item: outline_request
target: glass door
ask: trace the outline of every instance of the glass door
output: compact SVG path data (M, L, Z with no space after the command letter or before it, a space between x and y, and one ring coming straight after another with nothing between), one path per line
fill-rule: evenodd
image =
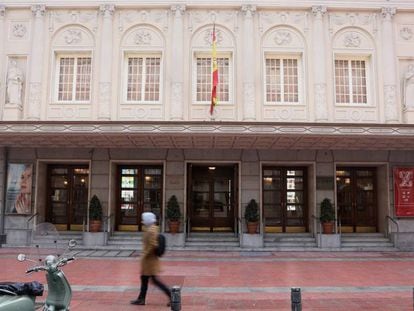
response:
M376 168L370 168L356 167L352 168L348 167L346 168L337 168L336 173L336 179L338 212L341 222L343 232L377 232L377 217L376 212L377 208L376 191Z
M142 212L153 212L157 217L157 219L161 219L162 193L162 166L120 166L118 169L118 178L119 182L118 197L117 228L121 231L142 231L141 218Z
M58 230L82 230L83 223L86 222L88 202L89 174L89 169L87 165L48 165L48 198L47 221L53 223Z
M235 168L232 166L201 166L189 165L190 171L189 192L189 207L190 225L192 231L234 231L234 213L236 201L235 196Z
M306 168L264 167L262 176L263 201L265 228L266 232L307 232L307 215Z

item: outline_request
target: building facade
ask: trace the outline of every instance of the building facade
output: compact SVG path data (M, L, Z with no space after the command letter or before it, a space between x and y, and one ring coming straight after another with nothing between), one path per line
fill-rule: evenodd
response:
M1 233L7 236L6 245L25 244L28 232L39 223L51 222L60 230L88 230L88 202L95 193L103 203L106 231L141 231L140 213L151 210L158 215L163 230L168 231L165 218L165 204L172 195L177 196L182 212L180 245L185 245L186 236L193 231L229 231L239 235L241 246L260 247L267 233L318 232L319 203L326 197L334 203L337 222L335 232L380 232L395 239L398 224L399 248L414 248L414 219L396 214L395 172L399 169L411 182L414 163L414 6L411 0L389 1L317 1L290 1L282 4L265 0L249 3L241 1L117 1L101 3L96 1L50 1L40 3L33 1L1 1L0 6L0 157ZM260 227L256 238L245 235L244 207L253 198L260 205ZM212 116L210 110L213 26L217 37L218 103ZM27 187L23 181L25 172L30 175ZM25 191L25 202L20 203L20 196Z

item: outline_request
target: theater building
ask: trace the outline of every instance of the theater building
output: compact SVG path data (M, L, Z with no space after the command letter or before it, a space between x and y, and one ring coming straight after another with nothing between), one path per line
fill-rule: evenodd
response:
M168 236L173 246L188 247L190 236L232 234L240 247L262 249L283 236L308 236L314 238L318 248L341 249L344 237L383 236L400 249L414 249L414 175L414 4L412 0L388 1L317 1L317 6L308 0L283 2L263 0L252 3L241 1L112 1L3 1L0 5L0 168L1 233L3 245L25 245L31 232L39 223L50 222L60 231L89 232L89 200L96 194L103 205L104 229L109 236L119 232L141 232L140 214L147 210L158 215L162 231L169 233L165 204L173 194L178 198L182 214L179 234ZM320 235L319 204L326 197L332 201L337 221L332 236ZM257 234L247 234L244 210L251 198L258 202L260 218ZM219 80L217 88L218 104L210 115L212 79L212 36L214 26Z

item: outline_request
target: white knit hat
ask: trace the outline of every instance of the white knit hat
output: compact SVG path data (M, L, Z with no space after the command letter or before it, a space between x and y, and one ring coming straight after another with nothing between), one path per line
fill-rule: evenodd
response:
M150 212L144 212L141 217L142 221L143 224L147 226L154 224L156 221L156 217L154 213Z

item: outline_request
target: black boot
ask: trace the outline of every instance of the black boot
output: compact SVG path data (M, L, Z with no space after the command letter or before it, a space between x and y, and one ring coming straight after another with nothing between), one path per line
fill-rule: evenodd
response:
M145 299L141 298L138 298L135 300L130 301L131 304L136 305L145 305Z

